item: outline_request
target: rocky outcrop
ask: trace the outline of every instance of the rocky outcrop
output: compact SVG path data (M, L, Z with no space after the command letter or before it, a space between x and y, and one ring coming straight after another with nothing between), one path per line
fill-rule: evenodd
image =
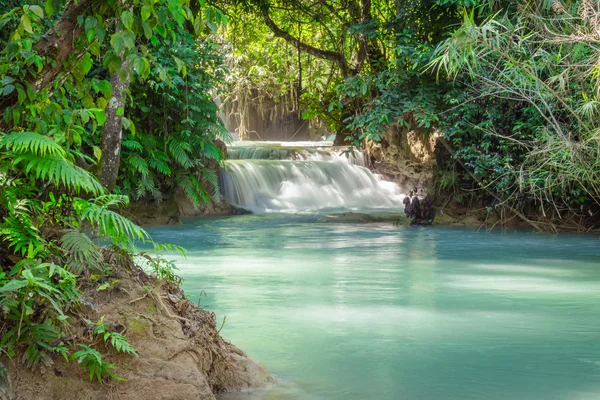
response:
M124 272L120 277L120 283L107 291L89 293L89 303L80 311L88 320L97 321L104 315L104 321L122 328L123 333L137 350L139 357L117 353L97 341L93 344L102 349L107 361L117 366L116 374L123 377L124 381L109 380L102 384L90 381L89 373L75 362L67 363L60 357L56 357L51 365L47 365L40 370L30 370L15 357L7 365L12 382L13 400L102 400L106 399L139 400L215 400L217 393L273 386L274 380L266 368L248 357L245 353L222 338L217 330L215 314L200 308L185 298L179 286L149 277L139 270ZM72 326L72 334L80 339L87 335L85 326Z
M389 128L388 134L379 143L371 145L366 152L371 166L376 172L382 175L387 179L396 182L404 193L407 193L417 187L420 195L424 195L432 189L435 169L435 148L437 139L440 135L439 131L424 129L408 129L395 126Z
M226 202L215 202L202 204L199 208L195 208L189 199L182 193L178 191L172 198L166 199L159 203L153 200L144 200L132 202L125 210L121 210L122 214L136 223L141 226L147 226L177 224L181 223L179 217L202 216L221 216L241 213Z

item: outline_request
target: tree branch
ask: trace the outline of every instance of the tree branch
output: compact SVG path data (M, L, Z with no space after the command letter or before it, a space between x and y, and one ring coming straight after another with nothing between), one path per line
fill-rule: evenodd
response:
M307 44L294 37L288 32L279 27L270 17L268 7L262 7L262 13L265 23L276 37L282 38L299 49L299 50L318 58L328 60L334 62L340 69L344 77L349 77L354 73L349 66L347 61L343 54L327 50L323 50Z

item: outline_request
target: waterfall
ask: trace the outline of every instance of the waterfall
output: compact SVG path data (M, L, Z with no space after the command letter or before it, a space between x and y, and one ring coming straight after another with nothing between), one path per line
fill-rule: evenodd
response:
M404 196L393 182L384 181L365 167L363 154L355 150L352 155L343 149L334 147L329 142L234 142L228 149L229 160L225 161L224 169L221 175L222 192L230 203L258 213L271 212L311 212L339 210L361 210L384 209L397 211L402 208L402 200Z

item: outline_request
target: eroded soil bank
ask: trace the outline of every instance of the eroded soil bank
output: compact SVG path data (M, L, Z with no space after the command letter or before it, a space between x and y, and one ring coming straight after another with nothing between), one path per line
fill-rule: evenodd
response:
M89 373L75 362L66 363L64 359L57 357L40 369L30 370L16 357L9 361L2 359L8 368L11 384L7 400L40 400L123 399L132 400L163 399L182 400L215 399L218 393L253 388L266 388L274 383L274 379L266 368L251 359L241 350L226 341L219 335L215 314L200 308L184 297L183 292L178 285L150 277L136 267L132 271L122 270L110 278L121 281L110 289L99 292L90 289L82 302L82 309L75 313L82 319L97 321L103 316L113 329L125 335L138 352L139 357L117 353L103 344L100 339L94 341L85 325L77 324L72 325L71 340L87 340L107 355L106 360L118 367L114 372L126 380L120 381L109 379L102 384L90 381Z

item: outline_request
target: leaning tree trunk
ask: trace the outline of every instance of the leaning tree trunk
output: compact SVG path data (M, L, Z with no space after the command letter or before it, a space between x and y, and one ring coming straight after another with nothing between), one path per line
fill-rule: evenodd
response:
M129 61L124 61L122 65L122 71L111 74L112 96L106 108L106 121L103 127L101 147L102 153L100 161L98 177L101 184L110 191L113 190L117 179L120 162L120 157L123 125L124 97L125 93L129 86L131 77L128 71L128 67ZM126 72L123 78L122 72Z
M66 3L61 17L41 38L32 48L40 56L45 58L49 62L45 62L43 69L37 74L29 79L28 85L38 92L46 88L54 82L60 73L64 71L70 57L74 56L76 59L81 54L85 53L86 49L77 49L75 45L81 35L83 29L77 21L78 17L84 17L92 12L93 6L93 0L81 0L77 1L71 0ZM12 96L6 96L0 99L0 110L14 106L17 102L17 97L14 93ZM9 124L4 119L0 119L0 130L5 130L9 128Z

